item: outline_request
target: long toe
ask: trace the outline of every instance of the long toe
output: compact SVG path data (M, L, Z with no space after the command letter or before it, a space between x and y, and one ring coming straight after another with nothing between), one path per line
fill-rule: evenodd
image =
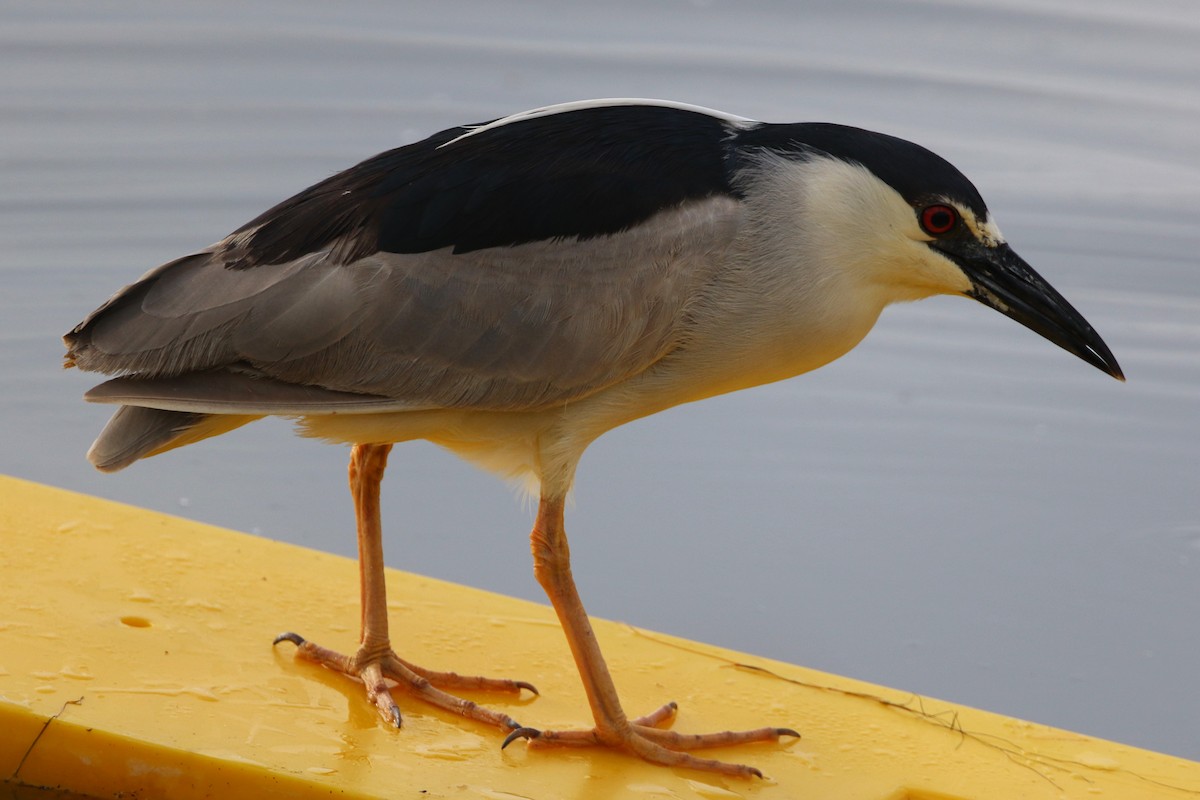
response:
M383 673L411 694L435 706L462 716L509 731L522 726L507 714L482 706L472 701L447 692L435 685L431 679L410 668L409 664L390 653L382 662ZM456 680L454 684L473 689L496 687L497 691L518 692L526 685L522 682L474 677L459 676L454 673L434 673L440 677L452 674Z
M509 679L501 679L464 675L453 672L436 671L421 667L401 658L393 653L393 656L398 663L413 673L426 679L434 686L440 689L449 689L463 691L478 691L512 693L518 694L524 690L536 695L540 694L534 685L528 682Z

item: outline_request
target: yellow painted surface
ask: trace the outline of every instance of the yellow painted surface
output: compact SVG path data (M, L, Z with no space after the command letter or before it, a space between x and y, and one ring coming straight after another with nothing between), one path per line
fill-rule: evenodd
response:
M79 791L102 797L169 798L472 798L490 800L574 798L819 798L901 800L1200 797L1199 764L608 622L598 622L598 632L628 709L640 714L672 698L681 704L676 729L695 732L773 724L795 726L805 735L799 742L714 751L715 756L756 764L769 778L750 782L651 766L629 757L596 750L530 748L520 742L501 752L502 733L396 696L406 717L400 732L383 725L355 683L293 659L291 645L270 646L276 632L291 629L330 647L353 648L357 634L357 569L353 561L9 478L0 478L0 779ZM543 692L536 699L476 696L533 727L577 726L590 720L575 670L549 607L389 570L393 642L404 656L424 666L530 680Z

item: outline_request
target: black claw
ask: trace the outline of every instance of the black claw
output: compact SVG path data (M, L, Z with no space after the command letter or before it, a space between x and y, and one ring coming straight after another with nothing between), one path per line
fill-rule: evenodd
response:
M540 692L536 688L535 686L527 682L521 681L514 682L518 688L528 690L536 696L540 696Z
M790 736L794 737L798 739L802 738L800 733L792 729L788 728L777 728L776 731L777 735L782 736Z
M504 749L517 739L534 739L541 736L541 731L537 729L526 727L519 727L514 730L507 736L502 744L501 749Z
M749 770L752 775L760 779L764 779L764 776L762 772L756 768L752 767L749 767Z
M298 647L302 646L306 640L298 634L291 632L285 632L279 634L273 641L273 646L285 641L290 641Z
M402 716L399 707L393 703L391 707L392 724L398 729L402 727Z

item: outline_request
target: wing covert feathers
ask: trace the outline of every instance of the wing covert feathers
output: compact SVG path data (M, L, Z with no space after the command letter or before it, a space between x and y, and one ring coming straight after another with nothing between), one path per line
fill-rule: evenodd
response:
M121 292L66 336L68 365L148 381L200 374L222 382L239 371L283 384L363 395L365 404L385 397L404 408L538 409L582 397L647 369L686 339L689 308L719 266L738 229L739 204L721 196L670 210L623 234L570 242L555 240L455 254L449 248L418 254L376 253L342 265L326 250L285 263L245 269L228 269L221 254L229 242L164 265ZM280 413L252 402L243 408L250 413ZM209 402L218 390L201 391L192 399ZM238 413L237 403L230 403L213 413ZM180 399L183 383L170 388Z

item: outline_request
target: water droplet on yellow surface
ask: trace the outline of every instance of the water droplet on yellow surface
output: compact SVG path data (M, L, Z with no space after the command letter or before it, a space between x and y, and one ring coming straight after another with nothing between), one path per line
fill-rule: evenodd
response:
M1110 771L1116 770L1120 768L1120 763L1115 759L1095 752L1085 751L1076 756L1074 760L1083 765L1094 769Z
M415 746L412 751L424 757L453 761L465 761L484 748L484 740L480 737L472 735L461 735Z
M629 791L639 794L660 797L677 798L680 796L668 788L661 785L645 783L639 783L637 784L628 784L625 788Z
M94 676L89 673L85 667L65 667L58 673L67 678L77 680L93 680Z

